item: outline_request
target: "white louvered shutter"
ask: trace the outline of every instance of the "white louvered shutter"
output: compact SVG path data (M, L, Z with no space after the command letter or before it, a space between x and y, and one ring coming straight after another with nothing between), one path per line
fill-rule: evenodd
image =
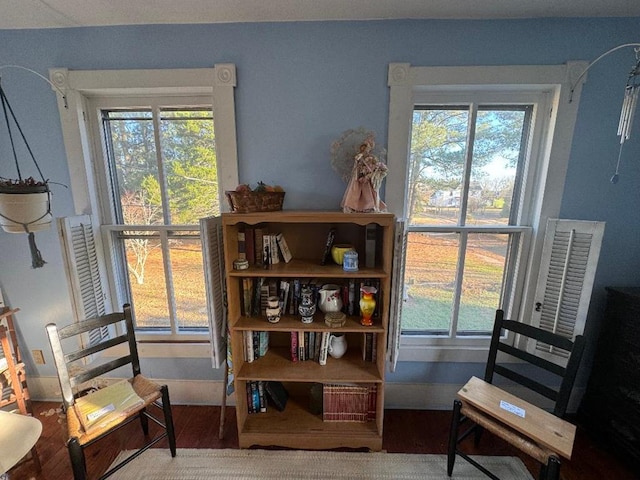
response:
M87 215L72 217L58 218L58 232L61 243L65 267L72 303L75 322L103 315L112 311L111 306L108 301L105 285L105 268L101 257L100 238L95 232L91 217ZM91 330L83 341L89 345L94 345L105 339L109 338L110 334L108 327Z
M604 222L550 219L547 224L532 318L532 324L570 338L583 333L587 315L605 226ZM538 342L534 347L537 352L549 354L555 357L567 357L566 351L553 350L550 346Z
M400 346L402 305L404 301L404 288L405 256L407 241L407 233L405 230L405 220L396 221L394 240L394 245L391 288L391 299L388 337L387 356L387 360L389 371L394 372L396 367Z
M227 315L226 308L226 289L224 261L222 226L220 217L208 217L200 220L200 227L202 243L206 290L210 337L211 341L211 351L213 367L218 368L226 364L227 353L226 348Z

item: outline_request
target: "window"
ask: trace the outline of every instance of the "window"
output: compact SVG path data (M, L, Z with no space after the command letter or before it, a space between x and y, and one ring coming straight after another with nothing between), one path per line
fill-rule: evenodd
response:
M237 163L233 90L235 86L235 67L228 63L211 69L79 72L60 69L51 72L52 81L66 89L70 109L60 107L71 175L72 191L77 212L92 212L102 234L106 259L109 309L130 301L135 307L138 337L144 340L199 340L209 331L199 218L220 214L225 205L221 201L221 193L237 186Z
M451 337L491 334L496 309L510 302L510 288L517 273L515 258L526 230L519 228L520 219L521 179L525 170L534 105L528 104L500 105L472 103L468 104L440 105L422 104L414 106L406 192L407 192L408 233L404 279L405 297L402 313L402 332L407 335L422 334Z
M490 336L496 308L503 308L511 318L525 319L534 288L526 289L528 277L536 279L546 219L558 214L577 100L568 103L568 67L412 67L407 64L391 64L389 69L390 107L388 152L389 166L385 195L388 208L406 221L406 243L403 252L403 281L399 281L402 301L396 330L401 332L399 359L469 361L482 360Z
M211 105L132 108L101 108L102 101L113 105L113 101L96 98L91 100L92 110L99 112L110 199L113 207L113 223L103 226L103 230L110 233L117 272L128 272L127 293L136 309L136 330L169 331L177 332L206 330L208 323L206 311L202 250L198 226L199 218L220 214L215 148L214 122Z

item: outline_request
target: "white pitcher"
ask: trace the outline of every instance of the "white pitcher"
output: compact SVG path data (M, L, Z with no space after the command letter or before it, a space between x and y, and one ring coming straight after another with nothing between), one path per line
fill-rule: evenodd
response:
M331 334L329 338L328 353L334 358L340 358L346 353L347 347L346 336L343 334L336 334L338 335Z
M338 312L342 310L343 304L341 296L341 286L334 284L326 284L318 291L319 297L318 306L323 313L334 312Z

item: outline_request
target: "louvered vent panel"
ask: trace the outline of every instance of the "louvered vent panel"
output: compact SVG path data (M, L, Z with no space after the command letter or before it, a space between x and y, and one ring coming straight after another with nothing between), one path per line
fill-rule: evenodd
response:
M80 304L78 312L78 321L103 315L106 313L105 302L93 229L89 217L82 217L87 220L83 222L67 222L66 227L69 255L73 256L73 266L71 270L75 276L74 289ZM108 326L93 330L88 333L88 340L90 345L94 345L109 337Z
M224 272L223 232L220 217L208 217L200 220L200 227L203 249L203 256L207 295L209 327L211 337L212 361L215 368L219 368L225 363L227 356L226 344L227 332L227 324L225 300L226 296L225 290L226 286Z
M548 278L546 285L540 323L540 327L546 330L558 333L572 339L579 309L582 291L588 264L589 256L593 235L584 233L573 232L573 240L571 240L571 232L556 231L553 242ZM549 345L538 342L536 349L549 352ZM556 354L566 357L569 353L554 348Z

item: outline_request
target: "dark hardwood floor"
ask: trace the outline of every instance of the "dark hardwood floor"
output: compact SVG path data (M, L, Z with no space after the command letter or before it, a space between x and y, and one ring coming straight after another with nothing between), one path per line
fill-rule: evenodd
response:
M451 412L445 411L398 410L385 410L383 450L392 453L445 453ZM10 480L68 480L73 478L61 427L55 410L60 404L49 402L33 402L34 415L43 422L43 432L37 446L42 465L42 472L36 473L31 462L27 462L11 470L9 476ZM218 440L220 406L188 406L174 405L173 410L178 448L239 448L235 425L235 409L227 406L225 434L223 440ZM599 445L579 426L572 460L563 462L560 475L563 480L631 480L640 478L637 466L626 465L618 458ZM138 422L133 422L109 439L94 444L87 451L87 462L91 478L96 478L106 470L121 449L134 449L142 437ZM467 443L466 452L489 455L516 455L521 457L536 479L538 475L537 463L486 432L478 449L474 449L472 440ZM166 448L166 441L162 441L157 448ZM465 462L459 457L456 462Z

